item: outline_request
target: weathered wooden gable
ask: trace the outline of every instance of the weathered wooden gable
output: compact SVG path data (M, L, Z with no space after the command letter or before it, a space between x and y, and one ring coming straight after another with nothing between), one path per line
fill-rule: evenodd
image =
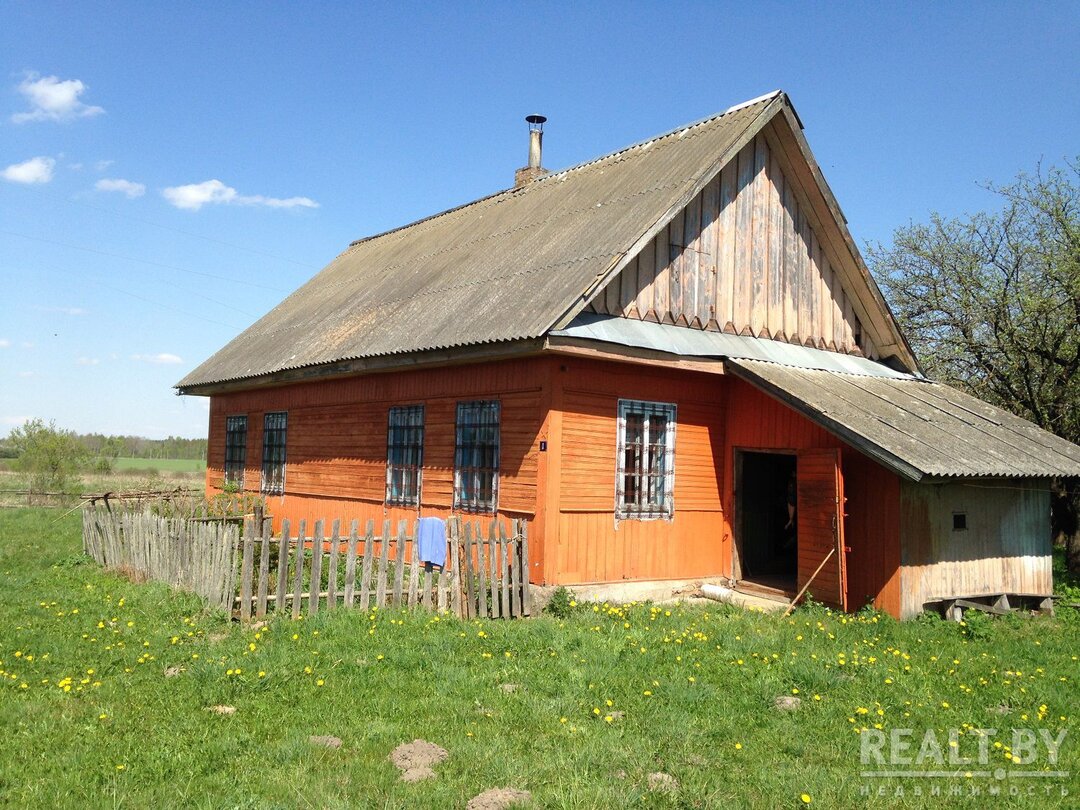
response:
M879 347L895 343L891 336L874 334L893 318L875 299L856 269L856 261L835 221L810 202L815 190L806 186L795 163L803 156L782 141L782 124L771 123L757 133L651 241L590 301L590 309L599 313L780 340L830 350L879 358Z

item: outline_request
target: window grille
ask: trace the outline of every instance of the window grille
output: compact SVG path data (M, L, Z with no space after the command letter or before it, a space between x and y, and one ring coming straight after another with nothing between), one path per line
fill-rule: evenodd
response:
M419 504L423 454L425 410L423 405L409 406L394 406L389 409L387 443L386 501L389 504L414 506Z
M620 400L618 407L618 422L616 514L618 518L654 519L673 516L674 448L676 417L675 404L626 400Z
M496 401L458 402L456 423L454 508L463 510L482 512L495 512L497 502L500 428L500 403Z
M262 492L269 494L282 494L284 490L286 459L287 412L268 412L264 417L262 472Z
M226 417L224 476L226 486L233 486L243 489L246 461L247 429L247 417L243 415Z

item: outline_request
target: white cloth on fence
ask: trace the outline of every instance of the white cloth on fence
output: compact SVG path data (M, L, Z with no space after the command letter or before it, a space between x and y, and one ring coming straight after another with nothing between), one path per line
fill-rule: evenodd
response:
M435 517L426 517L418 520L418 531L419 557L422 562L428 562L441 567L445 566L447 553L446 542L446 524L443 519Z

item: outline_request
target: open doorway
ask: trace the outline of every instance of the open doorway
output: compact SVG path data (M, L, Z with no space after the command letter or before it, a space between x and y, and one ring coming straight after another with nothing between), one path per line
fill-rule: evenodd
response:
M793 596L797 585L798 559L797 517L795 511L797 500L796 472L797 468L796 456L788 453L737 451L737 512L739 523L739 581L781 594Z

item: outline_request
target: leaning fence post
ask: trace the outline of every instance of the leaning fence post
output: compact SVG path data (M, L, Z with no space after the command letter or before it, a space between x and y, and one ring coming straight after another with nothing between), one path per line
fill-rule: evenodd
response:
M352 608L354 604L354 596L359 520L354 518L351 524L346 556L346 561L344 589L344 608Z
M384 520L377 575L378 578L376 588L376 607L383 608L386 606L386 580L389 556L389 546L391 535L391 520Z
M294 620L299 619L302 607L304 546L306 531L306 521L301 519L295 550L295 570L292 607L291 615Z
M460 521L455 517L451 517L449 521L450 527L450 552L448 557L452 570L450 583L451 591L451 608L455 616L461 617L461 612L460 539L459 535L460 527Z
M521 597L521 572L519 555L520 551L520 538L516 530L516 520L511 526L510 552L511 556L511 615L516 618L522 615L521 608L522 604Z
M321 591L321 578L324 532L324 523L321 519L316 521L312 546L312 561L311 566L308 611L311 616L316 615L318 611Z
M281 525L281 534L279 545L276 599L275 610L280 613L285 611L285 607L288 584L288 566L290 542L289 537L291 527L289 519L283 519Z
M477 535L478 550L477 561L477 588L478 592L477 615L485 618L489 615L487 599L487 591L490 580L494 578L493 566L488 567L488 555L484 545L482 533L478 526ZM493 603L491 615L493 618L498 616L497 605Z
M337 585L340 536L340 519L334 519L332 526L332 532L327 583L327 610L334 610L337 606Z
M409 587L408 598L408 605L411 609L417 605L419 584L419 522L418 520L413 523L413 533L411 543Z
M505 598L500 599L500 588L504 593L506 588L505 575L505 546L499 544L497 539L496 520L492 520L489 525L488 535L491 548L491 586L492 618L508 617L509 613Z
M258 579L258 601L255 615L260 618L266 615L269 583L269 566L271 535L271 528L270 523L261 519L261 510L257 506L255 523L261 539L259 572Z
M397 608L402 606L405 552L407 543L407 528L409 523L405 520L400 520L398 526L398 531L396 539L396 561L393 592L393 606Z
M254 521L245 524L243 540L243 551L240 590L240 616L242 621L249 621L251 617L251 586L253 562L253 549Z
M468 619L476 615L476 604L474 600L473 571L472 561L473 547L473 528L471 522L466 521L464 529L464 582L463 587L465 599L462 618Z
M523 573L522 580L522 608L523 614L527 616L531 615L531 589L530 585L531 575L529 556L527 520L522 519L519 523L521 564Z
M364 543L364 552L361 582L360 603L361 610L365 611L369 608L371 592L370 588L373 560L374 520L370 518L367 522Z

